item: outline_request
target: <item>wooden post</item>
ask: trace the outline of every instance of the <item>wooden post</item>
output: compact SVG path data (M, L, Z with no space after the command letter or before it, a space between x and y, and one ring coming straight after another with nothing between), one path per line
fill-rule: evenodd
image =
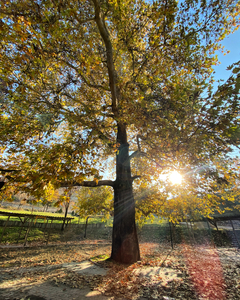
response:
M25 222L27 219L27 217L24 217L23 220L23 222L20 216L19 218L22 224L21 228L20 226L20 230L17 240L17 245L19 240L19 239L21 235L22 230L24 226Z
M84 239L85 237L86 239L86 234L87 228L88 220L90 217L89 215L86 220L85 229Z
M196 242L194 234L194 231L191 220L190 222L191 234L194 242L196 245Z
M48 218L46 223L45 224L46 218L44 218L44 224L45 222L44 231L44 239L45 237L46 229L48 222Z
M211 237L211 228L207 219L206 220L207 224L210 237Z
M48 233L48 237L46 243L47 246L49 240L51 227L53 222L53 218L50 224L49 232Z
M215 245L212 234L211 227L210 227L208 219L206 219L206 221L207 223L210 236L210 241L213 247L215 248Z
M189 227L188 220L186 220L187 232L190 242L191 240L191 236Z
M8 222L10 218L10 215L9 215L7 220L3 228L3 229L0 239L0 243L1 243L5 230L7 226Z
M171 244L172 250L173 248L173 242L172 231L171 224L173 224L169 221L170 234Z
M233 228L233 232L237 242L238 246L239 249L240 247L240 245L236 234L235 229L233 225L232 220L230 220L232 228Z
M31 221L29 221L29 225L26 231L24 241L24 245L25 247L27 243L27 239L29 232L34 220L34 218L31 218Z

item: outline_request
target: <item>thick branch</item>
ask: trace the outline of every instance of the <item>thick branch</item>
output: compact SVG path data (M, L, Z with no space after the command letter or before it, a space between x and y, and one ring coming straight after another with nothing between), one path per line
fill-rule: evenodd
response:
M94 187L105 186L109 186L113 187L114 183L114 181L110 180L102 180L98 181L90 181L76 182L70 183L72 182L62 182L60 185L60 187L75 187L79 186L86 187Z
M134 152L129 156L129 160L134 159L132 158L138 157L140 156L145 157L150 160L154 162L156 165L162 169L164 169L170 167L169 165L162 165L160 164L146 153L141 151L138 151L138 150Z
M138 150L134 152L129 156L129 160L130 160L136 157L142 156L146 156L147 158L147 154Z
M0 191L2 189L5 184L5 182L4 181L0 181Z
M100 13L100 6L98 0L93 0L94 5L95 9L95 19L101 36L104 42L106 48L107 60L107 64L109 79L109 85L111 90L112 100L112 109L116 117L118 113L117 110L117 98L118 100L117 94L116 73L114 65L113 54L112 44L111 42L109 33L106 27L103 19L101 18Z
M139 175L134 175L136 176L132 176L131 179L133 181L138 178L141 178L143 176Z
M138 134L137 136L137 141L138 149L141 153L140 139L139 141L140 136Z
M74 9L73 12L76 20L78 21L79 25L82 25L91 21L94 21L95 19L95 17L83 20L80 19L77 15Z
M9 169L11 170L7 169L0 168L0 171L3 172L7 173L8 172L18 172L21 170L15 170Z

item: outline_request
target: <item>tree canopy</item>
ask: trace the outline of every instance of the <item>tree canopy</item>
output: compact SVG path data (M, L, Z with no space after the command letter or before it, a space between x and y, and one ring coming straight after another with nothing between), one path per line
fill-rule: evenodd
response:
M20 171L10 173L9 182L20 183L22 188L34 195L39 196L48 184L58 187L86 186L91 187L106 185L114 188L114 216L112 258L121 262L132 262L140 259L135 223L135 204L132 187L134 179L145 176L153 177L170 169L205 164L215 156L219 157L230 150L229 145L238 145L239 141L239 67L233 67L235 76L213 93L211 75L213 66L217 63L216 50L220 49L220 40L238 28L239 4L234 0L199 1L195 0L178 2L173 0L157 1L131 0L84 0L80 1L64 0L2 0L0 6L0 57L1 103L0 126L1 156L0 167L5 173L11 169ZM101 179L102 163L106 157L116 155L116 179L106 180Z

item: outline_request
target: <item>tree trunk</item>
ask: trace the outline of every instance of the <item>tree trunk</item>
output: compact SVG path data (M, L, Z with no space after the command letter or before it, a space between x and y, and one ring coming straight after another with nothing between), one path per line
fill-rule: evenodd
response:
M61 231L64 231L66 220L69 206L70 202L70 201L66 203L65 206L65 212L64 219L62 224Z
M116 180L114 186L114 217L112 239L112 249L111 258L117 262L126 263L133 263L140 260L140 253L135 221L135 204L133 194L129 153L129 146L127 142L126 130L125 126L118 126L118 136L117 140L120 145L117 152L116 163Z

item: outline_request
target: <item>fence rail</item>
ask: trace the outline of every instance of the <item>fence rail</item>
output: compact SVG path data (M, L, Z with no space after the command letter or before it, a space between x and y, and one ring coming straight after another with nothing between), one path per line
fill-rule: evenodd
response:
M31 228L45 228L49 229L51 224L51 229L60 229L62 228L62 224L61 223L47 223L49 224L37 222L36 223L31 225ZM0 220L0 227L5 227L7 223L8 228L9 227L28 227L28 223L23 224L19 221L8 221ZM87 225L80 223L82 224L75 224L69 223L68 226L68 228L76 228L85 229L85 226ZM105 227L105 223L99 223L95 224L88 224L88 228L94 229L95 228L100 228Z

